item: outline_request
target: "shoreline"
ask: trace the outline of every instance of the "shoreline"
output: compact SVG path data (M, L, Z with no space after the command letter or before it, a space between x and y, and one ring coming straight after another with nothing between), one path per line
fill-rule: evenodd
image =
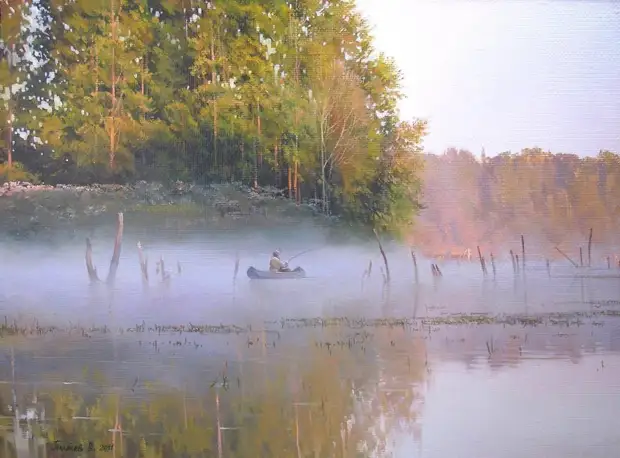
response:
M300 223L307 219L321 219L328 225L338 221L337 217L323 215L315 203L309 202L298 204L284 196L284 192L273 187L260 187L256 189L237 183L199 185L177 181L169 185L156 182L141 181L128 185L112 185L94 184L86 186L68 185L37 185L26 182L11 182L0 186L0 237L19 240L36 238L40 234L102 224L112 215L120 212L165 220L174 219L181 227L213 225L227 227L237 224L264 226L271 224Z

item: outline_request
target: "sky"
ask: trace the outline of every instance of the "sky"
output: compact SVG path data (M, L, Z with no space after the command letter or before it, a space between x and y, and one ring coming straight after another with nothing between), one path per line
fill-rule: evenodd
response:
M506 151L516 152L527 147L538 147L555 152L595 155L603 148L620 153L620 2L573 0L535 1L525 0L356 0L359 10L372 27L376 48L395 59L404 76L403 87L406 98L400 105L401 114L405 119L424 118L429 121L429 133L423 145L428 152L440 153L449 147L464 148L478 155L484 147L487 156Z

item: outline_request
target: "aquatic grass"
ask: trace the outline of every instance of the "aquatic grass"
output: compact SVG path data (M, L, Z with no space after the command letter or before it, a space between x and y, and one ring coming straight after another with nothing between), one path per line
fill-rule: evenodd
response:
M545 326L566 327L586 325L586 320L592 325L601 326L605 318L620 318L620 309L607 309L599 308L582 312L561 312L531 315L523 314L506 314L494 315L478 313L442 315L444 316L372 318L332 317L284 318L264 322L264 329L256 330L250 325L226 324L222 323L216 324L154 324L138 323L133 326L112 328L105 324L99 325L83 326L71 323L67 326L42 326L36 319L27 324L20 324L16 320L10 321L6 315L0 327L0 339L12 337L44 336L50 334L70 334L89 338L97 334L151 334L164 335L203 334L250 334L259 332L266 335L271 334L280 339L279 330L305 328L330 328L337 327L355 330L378 328L400 328L414 331L449 326L488 326L495 325L529 327ZM189 344L185 341L175 340L175 345ZM344 340L338 346L348 346Z

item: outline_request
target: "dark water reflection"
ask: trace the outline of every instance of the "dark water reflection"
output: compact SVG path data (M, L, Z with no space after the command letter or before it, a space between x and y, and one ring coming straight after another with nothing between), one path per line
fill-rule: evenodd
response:
M432 278L428 261L420 260L420 285L414 285L411 259L406 249L388 245L393 283L388 292L381 287L380 257L374 245L331 243L326 234L313 229L295 236L284 231L153 234L128 228L115 288L87 284L81 242L54 248L35 246L0 246L0 317L7 316L0 339L0 457L60 456L135 457L352 457L364 456L429 457L610 457L620 449L618 415L620 400L620 278L566 278L575 272L554 265L551 279L532 253L526 278L514 276L509 263L499 264L496 278L482 279L476 264L444 264L442 279ZM249 282L244 273L249 265L265 265L273 246L290 255L315 247L299 260L311 277L291 282ZM135 246L141 239L152 262L163 254L173 276L167 284L152 276L149 286L142 285ZM111 252L111 232L99 231L93 239L95 261L104 277ZM88 452L54 451L54 441L65 447L78 444L113 445L113 449ZM42 336L32 331L36 325L60 327ZM361 276L372 259L373 275L362 285ZM240 273L233 282L234 261L240 255ZM29 332L16 336L11 325Z
M75 336L7 340L2 349L1 380L3 427L0 448L6 456L36 456L31 439L28 450L16 453L11 389L15 390L19 414L26 419L34 408L43 419L22 422L21 429L43 438L43 442L114 444L116 455L106 452L84 456L391 456L522 456L613 456L618 445L617 412L620 407L620 355L609 348L617 344L620 321L608 317L603 327L586 320L576 329L554 326L526 327L486 325L470 326L429 325L399 326L393 322L360 328L357 324L319 327L292 322L275 332L256 330L223 335L197 334L112 335L108 338ZM53 452L48 444L47 456L69 456Z
M232 334L219 344L230 348L230 355L212 354L207 347L220 337L201 336L194 339L201 347L180 345L154 346L142 345L133 338L120 338L73 341L70 349L30 348L15 354L15 385L22 414L33 402L33 396L45 410L45 423L31 423L45 430L49 441L59 440L63 443L91 440L97 443L109 443L114 440L112 429L123 429L122 444L119 433L115 443L118 456L358 456L364 444L368 453L385 448L386 436L368 434L375 427L374 419L388 409L395 420L403 421L412 416L418 385L424 381L423 342L402 330L391 336L405 352L397 358L384 359L380 357L392 344L366 331L335 329L316 331L312 327L299 336L299 329L283 330L278 334L267 332ZM397 360L401 362L389 373L402 379L407 389L398 391L396 397L380 395L376 387L383 382L379 363L392 363ZM5 441L10 437L11 412L5 407L10 401L11 364L2 364L3 406L7 422ZM5 345L3 359L10 363L9 347ZM328 346L339 341L347 345Z

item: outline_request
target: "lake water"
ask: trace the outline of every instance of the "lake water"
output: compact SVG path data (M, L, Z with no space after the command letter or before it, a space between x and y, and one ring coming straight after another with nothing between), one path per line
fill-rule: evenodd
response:
M186 231L133 226L127 219L121 259L115 285L89 284L84 261L84 235L92 237L94 261L104 279L112 251L113 227L78 233L71 243L48 245L22 242L0 246L0 319L4 320L0 345L0 456L213 457L348 457L369 456L420 457L620 457L620 269L576 269L559 262L552 265L550 278L542 258L529 254L527 271L514 275L510 261L498 255L496 274L484 278L477 263L442 263L443 278L432 277L429 260L418 258L418 284L408 248L386 244L391 276L390 288L383 287L382 260L375 243L336 240L321 227ZM290 264L301 264L310 277L296 281L251 282L244 273L250 265L265 269L271 251L278 247L286 258L309 249ZM140 240L149 259L150 284L142 284L136 244ZM155 271L155 263L162 255L171 278L164 283ZM361 280L371 260L372 276ZM235 258L239 257L239 272L234 278Z

